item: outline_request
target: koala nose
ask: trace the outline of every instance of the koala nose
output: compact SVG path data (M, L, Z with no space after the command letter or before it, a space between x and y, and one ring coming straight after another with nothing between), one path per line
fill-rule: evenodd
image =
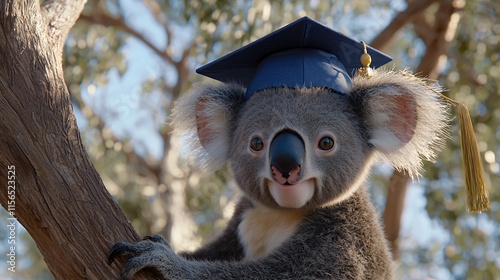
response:
M305 154L305 146L300 136L292 131L283 131L275 136L271 143L269 152L271 168L273 175L273 177L277 182L282 184L295 182L298 178L300 170Z

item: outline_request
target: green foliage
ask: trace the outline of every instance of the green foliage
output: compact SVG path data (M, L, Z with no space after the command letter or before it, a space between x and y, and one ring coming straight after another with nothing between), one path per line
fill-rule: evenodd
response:
M122 74L127 70L127 62L124 55L121 50L127 36L124 32L120 32L115 28L106 28L102 26L90 24L82 21L78 21L73 28L65 44L64 56L65 78L69 86L72 93L80 94L80 90L78 85L85 85L91 82L97 85L105 85L108 81L107 74L113 69Z

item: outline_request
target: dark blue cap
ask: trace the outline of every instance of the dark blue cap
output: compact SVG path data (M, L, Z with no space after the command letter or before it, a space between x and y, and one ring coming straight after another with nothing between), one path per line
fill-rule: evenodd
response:
M322 87L329 88L336 92L346 94L351 84L351 79L359 67L363 67L359 58L364 53L363 44L329 28L307 17L304 17L206 65L199 68L195 72L223 82L238 82L247 88L245 99L249 98L254 93L263 89L275 87ZM367 46L367 52L372 57L371 67L376 68L390 62L392 58L377 50Z

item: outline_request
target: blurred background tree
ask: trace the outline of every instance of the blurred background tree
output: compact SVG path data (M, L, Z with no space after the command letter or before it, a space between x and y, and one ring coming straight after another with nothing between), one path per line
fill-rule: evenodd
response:
M250 1L145 0L139 1L111 0L90 0L67 40L64 59L66 79L81 132L92 160L107 187L140 234L160 233L169 239L176 249L192 249L218 232L232 212L233 203L238 193L227 169L205 176L188 168L184 162L180 143L172 140L168 122L172 103L195 82L202 81L201 77L194 74L194 69L303 16L308 16L357 39L367 41L394 57L396 70L407 67L436 80L448 90L447 95L467 105L472 115L490 189L491 210L481 214L470 214L466 211L457 122L452 123L451 139L436 164L427 164L425 177L407 187L405 175L396 174L389 180L392 171L385 166L376 169L370 184L373 197L380 211L387 209L384 221L387 228L393 230L394 254L398 262L398 274L400 279L500 279L500 194L499 187L500 93L500 35L499 2L483 0L470 1L432 0L423 1L369 0L339 1L310 0ZM51 279L35 246L24 232L25 256L15 277L26 278ZM389 182L400 181L393 203L387 199Z

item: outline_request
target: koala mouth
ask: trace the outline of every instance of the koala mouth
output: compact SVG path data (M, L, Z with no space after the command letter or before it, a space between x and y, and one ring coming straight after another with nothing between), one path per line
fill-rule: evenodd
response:
M273 180L267 180L269 189L271 195L275 201L280 207L289 208L300 208L304 206L313 196L315 191L315 181L313 178L301 181L294 184L287 182L281 184Z

